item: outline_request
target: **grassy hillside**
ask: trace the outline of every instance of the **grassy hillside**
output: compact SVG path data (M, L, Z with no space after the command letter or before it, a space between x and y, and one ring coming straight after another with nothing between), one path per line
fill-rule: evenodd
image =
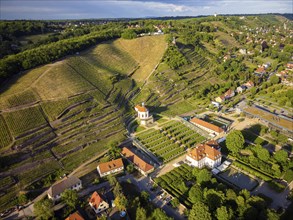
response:
M143 58L129 49L133 44L129 41L122 40L106 42L91 49L57 62L36 68L14 78L1 89L0 98L0 148L1 152L0 165L0 170L4 178L17 180L17 188L10 184L2 184L0 200L0 210L16 202L10 198L17 196L20 190L45 187L44 182L49 175L57 176L62 173L71 171L82 163L107 150L109 144L122 141L125 137L125 130L124 123L129 117L126 111L128 104L128 98L133 95L136 88L133 80L129 77L138 67L147 76L159 61L165 48L164 37L148 37L134 40L136 45L138 41L144 45ZM155 52L149 52L148 47L157 44L156 49L161 47L160 57L152 57ZM144 62L150 62L144 67Z

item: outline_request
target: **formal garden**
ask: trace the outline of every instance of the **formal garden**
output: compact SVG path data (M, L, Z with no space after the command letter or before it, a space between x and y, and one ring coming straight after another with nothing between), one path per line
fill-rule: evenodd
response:
M204 137L192 130L187 127L178 121L169 121L161 125L163 126L159 130L153 129L148 130L137 135L136 138L150 151L156 156L164 162L167 162L175 158L184 153L186 149L194 146L195 144L203 142L205 139Z
M185 164L184 164L155 179L155 182L174 197L180 201L180 203L187 207L187 214L189 215L189 219L215 219L213 218L222 219L278 219L278 214L274 211L267 208L271 200L257 196L251 196L249 192L245 189L240 191L232 188L231 187L220 182L216 179L212 177L211 172L206 169L193 168Z

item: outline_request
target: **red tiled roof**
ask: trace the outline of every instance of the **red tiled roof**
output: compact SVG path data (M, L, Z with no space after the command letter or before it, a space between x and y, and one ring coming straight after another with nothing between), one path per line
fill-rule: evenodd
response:
M104 201L100 195L95 191L92 195L89 201L94 208L97 209L99 207L100 203Z
M137 111L142 112L147 112L148 111L146 107L144 106L136 105L135 108Z
M198 161L206 157L207 157L214 161L218 159L221 154L221 152L214 148L206 144L198 144L195 148L190 151L188 155L193 158L193 159Z
M264 73L265 72L265 68L264 67L260 67L254 72L259 73Z
M84 220L84 218L77 212L74 213L68 216L65 220Z
M133 163L137 166L140 168L138 169L144 170L142 171L147 172L154 168L153 166L149 164L139 157L129 149L125 147L123 147L121 154L124 156Z
M220 147L217 141L213 140L210 140L205 143L205 144L216 149L219 149Z
M100 172L103 173L108 172L115 169L119 168L124 167L123 163L122 158L118 158L120 159L113 160L108 162L102 163L98 165L99 167Z
M203 120L196 118L194 118L189 121L195 124L197 124L212 130L218 133L220 133L224 131L223 129L217 126L207 122Z

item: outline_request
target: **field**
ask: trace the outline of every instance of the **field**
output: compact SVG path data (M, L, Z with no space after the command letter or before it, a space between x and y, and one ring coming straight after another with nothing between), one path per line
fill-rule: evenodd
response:
M176 121L169 121L169 122L162 124L160 130L151 129L141 133L137 135L137 139L150 151L156 156L160 159L165 162L169 161L175 158L184 153L186 149L191 147L198 143L199 143L206 139L200 135L187 127L180 122Z
M139 67L132 76L133 79L139 82L143 82L154 69L154 68L160 61L167 46L165 40L166 36L163 35L159 36L151 36L143 37L132 40L126 40L120 39L114 42L114 45L128 52L135 60L138 63Z

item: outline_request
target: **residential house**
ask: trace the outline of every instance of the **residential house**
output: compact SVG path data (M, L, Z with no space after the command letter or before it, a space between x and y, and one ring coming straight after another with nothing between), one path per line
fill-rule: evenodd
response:
M213 134L218 135L223 133L224 131L223 129L215 125L198 118L194 118L190 120L191 123L200 128L210 133L211 134Z
M246 49L239 49L240 54L244 55L248 52L247 51Z
M103 199L101 195L100 195L95 191L92 195L89 201L89 204L96 214L97 214L104 211L109 208L109 204Z
M144 125L152 124L154 120L153 121L153 116L149 114L149 112L147 108L145 106L143 102L142 105L136 105L135 108L136 113L137 111L137 116L140 121L141 124Z
M154 167L148 163L146 162L138 156L132 151L128 148L127 147L123 147L121 154L121 155L127 159L133 164L134 164L135 168L140 171L143 175L147 176L147 174L151 173L154 169Z
M261 76L267 73L266 72L266 71L264 67L262 66L260 67L256 70L255 71L254 73Z
M210 140L206 142L205 143L205 144L217 150L221 151L221 148L218 142L214 140Z
M66 177L66 178L58 182L50 187L47 193L48 194L48 198L54 201L56 201L60 199L61 197L61 195L66 189L77 190L77 191L81 189L82 187L82 183L80 179L74 176L69 176L71 177Z
M293 61L289 62L286 64L286 68L291 69L293 69L293 62L291 62Z
M249 81L247 82L243 85L247 87L247 89L253 88L251 87L254 87L254 83L251 81Z
M106 176L110 174L117 173L124 171L124 167L123 163L122 158L120 158L118 159L103 163L101 163L97 166L97 170L100 176L102 177Z
M221 103L225 101L225 97L223 94L222 96L216 97L215 100L216 102Z
M73 212L75 213L69 215L65 220L85 220L80 214L78 211L77 212Z
M202 168L205 166L209 167L210 168L214 168L220 165L221 163L221 156L222 158L221 152L214 148L206 144L198 144L196 147L189 151L186 157L186 159L190 164L190 165L195 167Z
M234 96L235 96L235 94L234 90L230 89L226 91L224 95L225 99L229 99Z
M236 88L237 93L242 93L243 92L248 88L244 85L242 85Z

